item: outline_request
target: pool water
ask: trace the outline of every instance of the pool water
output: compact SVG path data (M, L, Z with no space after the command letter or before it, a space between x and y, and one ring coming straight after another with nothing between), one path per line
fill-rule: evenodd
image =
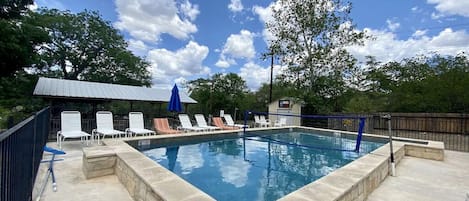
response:
M382 145L382 142L361 141L360 153L350 151L338 151L348 149L355 149L355 139L342 138L332 135L320 135L298 132L287 133L209 141L193 144L171 145L150 149L140 148L144 154L219 201L231 201L276 200L322 177ZM318 147L328 148L323 149Z

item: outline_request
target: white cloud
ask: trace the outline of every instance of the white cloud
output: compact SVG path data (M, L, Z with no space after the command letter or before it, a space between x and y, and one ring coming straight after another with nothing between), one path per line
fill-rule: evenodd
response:
M465 0L427 0L427 3L432 4L436 4L435 9L441 13L441 14L452 15L460 15L462 16L469 17L469 1ZM435 16L440 16L439 14L435 14Z
M28 9L32 11L36 11L38 9L38 5L35 1L33 4L27 6Z
M253 43L253 40L254 34L247 30L242 30L241 29L240 34L231 34L227 39L226 43L222 52L231 55L236 58L243 58L250 59L254 57L255 55L255 51Z
M215 65L222 68L227 68L231 66L232 65L236 64L236 61L233 59L227 58L222 54L221 53L220 58L216 63Z
M274 19L273 17L272 8L273 3L268 6L264 8L264 7L259 6L255 5L252 9L255 14L259 15L259 20L264 23L270 21Z
M264 68L254 63L250 62L245 64L241 69L240 67L240 71L239 75L245 80L248 87L251 91L258 89L262 84L263 83L269 83L270 79L270 68L268 67Z
M274 2L268 6L264 8L265 7L257 6L258 5L253 6L252 11L259 16L259 21L263 23L264 23L264 28L262 32L263 38L266 44L269 45L271 41L275 39L274 35L265 27L265 23L270 22L274 20L273 16L272 7L277 4L275 4Z
M186 16L192 21L194 21L195 20L197 16L200 12L198 8L198 5L193 5L187 0L182 4L181 5L181 10L184 15L185 16Z
M426 34L428 30L416 30L412 35L412 37L418 38L423 36L426 35Z
M178 39L188 39L191 33L197 32L197 27L188 19L181 18L178 14L180 12L194 20L199 11L197 6L192 6L188 1L180 7L182 11L179 11L174 0L157 0L153 1L143 0L116 0L115 2L118 15L118 19L115 25L119 30L126 31L133 37L139 40L150 42L159 42L161 34L166 33Z
M394 21L387 19L389 20L386 20L387 25L389 30L393 31L393 32L399 28L400 27L400 23L396 22L392 22Z
M143 56L147 54L148 48L143 41L133 39L129 39L128 44L129 44L128 49L134 53L139 56Z
M435 20L445 17L445 15L441 13L438 13L432 12L431 17L434 21Z
M245 80L248 87L251 91L255 91L261 87L262 83L270 83L270 67L263 67L259 65L252 62L247 62L241 69L240 67L240 71L239 75ZM273 74L274 79L287 67L282 67L279 65L274 65Z
M247 30L241 30L239 34L232 34L228 37L221 53L220 58L215 65L217 66L226 68L235 63L234 59L245 59L250 60L254 57L256 53L253 42L254 34Z
M239 12L243 10L244 8L242 4L241 0L231 0L230 5L229 3L228 7L231 12Z
M352 46L347 49L361 62L365 61L365 56L372 55L370 56L375 56L378 61L386 62L393 61L400 61L405 58L408 58L423 54L436 53L444 55L454 55L462 51L469 52L469 33L463 30L457 31L447 28L439 33L438 35L431 37L425 35L424 31L416 31L413 35L419 37L412 37L405 40L399 40L395 34L390 32L370 29L366 29L364 30L376 37L375 40L366 41L364 46Z
M149 51L147 58L151 64L151 70L154 80L152 81L156 84L168 84L172 83L172 80L178 77L185 77L195 75L207 75L210 73L210 69L202 64L203 60L207 57L209 50L208 46L199 45L197 42L191 41L184 47L174 52L166 49L154 49Z

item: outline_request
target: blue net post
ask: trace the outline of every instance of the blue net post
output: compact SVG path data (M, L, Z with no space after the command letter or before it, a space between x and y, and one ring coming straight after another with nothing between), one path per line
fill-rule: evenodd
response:
M249 111L247 109L244 113L244 123L243 132L243 136L245 136L246 132L247 119L249 114L252 112Z
M365 118L361 117L360 120L359 125L358 134L356 142L355 152L359 152L360 148L361 141L364 127L365 125Z

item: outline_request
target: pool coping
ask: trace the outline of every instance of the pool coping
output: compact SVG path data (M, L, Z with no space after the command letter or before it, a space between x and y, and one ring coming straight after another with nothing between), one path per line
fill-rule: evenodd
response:
M213 135L238 134L243 130L226 131L187 133L172 135L162 135L119 139L115 140L110 139L104 140L104 146L91 147L83 149L83 170L86 177L91 178L112 174L116 175L134 200L150 201L157 200L216 200L207 194L152 160L125 142L127 141L144 140L191 139L195 137L202 138ZM346 201L363 200L388 176L390 171L389 142L379 148L313 182L302 187L279 199L280 201L295 200L342 200ZM424 140L418 140L403 138L394 138L398 140L409 140L413 142L393 141L394 153L396 164L405 156L410 156L435 160L444 160L444 144L440 142ZM264 128L251 128L246 131L281 129L301 129L334 132L349 135L358 135L353 132L342 131L296 126ZM379 138L384 139L388 137L364 133L364 137Z

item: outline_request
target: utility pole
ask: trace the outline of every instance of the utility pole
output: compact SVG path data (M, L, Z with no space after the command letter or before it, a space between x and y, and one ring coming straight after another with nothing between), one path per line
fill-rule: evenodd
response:
M270 79L270 84L269 99L269 104L272 103L272 95L273 79L273 68L274 60L274 56L273 52L269 53L271 54L271 64Z

